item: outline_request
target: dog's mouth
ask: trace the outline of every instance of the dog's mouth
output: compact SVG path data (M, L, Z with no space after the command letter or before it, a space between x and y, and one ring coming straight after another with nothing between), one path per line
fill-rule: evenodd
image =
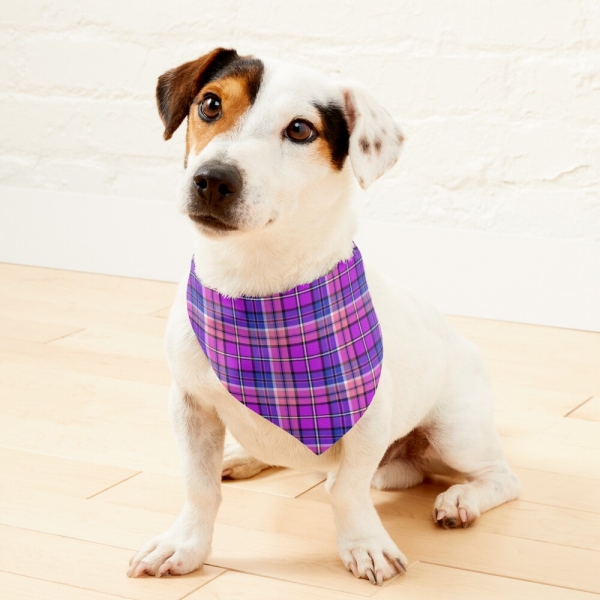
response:
M206 215L194 214L190 213L188 216L196 223L204 227L212 230L221 231L233 231L237 229L236 227L221 220L211 215Z

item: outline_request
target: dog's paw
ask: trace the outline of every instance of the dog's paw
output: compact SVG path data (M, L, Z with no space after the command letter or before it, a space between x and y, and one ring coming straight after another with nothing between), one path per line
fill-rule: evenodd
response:
M452 486L446 491L438 495L434 504L433 511L433 518L435 522L446 529L462 527L464 528L470 525L479 517L480 513L478 503L477 493L470 488L470 484L458 484Z
M423 481L423 474L413 465L407 461L397 460L378 468L373 477L371 483L371 487L381 490L392 489L405 489L417 485Z
M202 535L194 534L180 534L175 531L168 531L152 540L130 559L130 565L127 575L131 577L138 577L144 574L160 577L164 575L183 575L191 572L201 567L210 552L210 543Z
M375 539L365 539L361 540L349 540L338 543L340 556L346 568L358 578L368 579L372 584L381 586L384 581L406 571L408 562L403 553L391 541L382 541Z
M225 448L224 452L222 468L222 477L233 479L246 479L252 477L268 467L268 465L248 454L240 444L236 443L228 443Z

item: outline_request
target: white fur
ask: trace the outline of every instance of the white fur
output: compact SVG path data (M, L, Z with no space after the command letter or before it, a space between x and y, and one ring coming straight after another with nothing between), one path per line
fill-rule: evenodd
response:
M436 500L433 517L445 526L466 525L485 510L516 497L520 485L505 463L499 437L493 425L492 399L487 376L477 348L454 332L435 310L392 285L367 264L367 279L383 332L385 346L383 370L376 396L366 414L340 441L322 455L316 455L290 435L248 409L226 391L210 367L191 328L186 309L186 279L181 283L170 315L167 334L168 357L174 381L170 398L171 419L183 460L186 491L186 506L171 529L153 540L133 558L129 574L182 574L198 568L209 554L213 525L220 500L219 482L222 470L235 477L251 476L269 465L318 469L328 473L327 487L332 500L340 555L348 570L377 584L405 569L406 559L384 529L369 497L369 484L382 488L404 487L418 483L426 472L439 469L462 473L466 483L453 486ZM359 89L335 83L310 70L268 60L257 100L235 129L214 139L197 155L190 155L183 180L180 208L186 210L192 175L201 164L210 159L236 162L244 172L244 191L239 210L239 231L216 234L194 225L195 270L204 284L230 296L273 294L316 279L351 254L356 222L349 201L352 174L349 161L365 186L395 162L401 144L397 127L371 97ZM312 101L335 101L344 107L350 90L357 114L350 142L350 159L341 171L334 170L310 145L294 145L279 134L293 118L316 119ZM431 446L420 460L411 462L395 461L377 470L388 445L417 428L425 430ZM382 139L381 153L362 156L356 135ZM221 467L226 426L240 444L228 449Z

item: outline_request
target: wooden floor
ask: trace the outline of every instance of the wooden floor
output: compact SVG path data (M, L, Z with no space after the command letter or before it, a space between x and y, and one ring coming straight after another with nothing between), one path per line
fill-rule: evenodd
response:
M506 454L523 484L521 499L487 513L469 530L444 531L431 523L431 505L441 487L431 482L403 492L373 492L374 501L388 531L410 560L410 571L378 588L345 572L337 555L330 508L319 473L270 470L249 481L224 483L224 498L216 527L213 553L202 571L183 577L127 579L128 557L152 536L169 526L183 502L178 460L166 410L169 377L163 352L163 333L175 286L163 283L0 264L0 598L9 600L222 599L359 599L541 598L548 600L597 598L600 593L600 334L463 318L451 318L456 327L481 346L491 372L497 400L497 424L504 438Z

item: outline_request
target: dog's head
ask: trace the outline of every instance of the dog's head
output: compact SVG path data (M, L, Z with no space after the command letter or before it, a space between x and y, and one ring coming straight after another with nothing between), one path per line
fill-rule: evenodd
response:
M257 231L293 215L295 210L312 211L317 219L326 208L327 198L344 189L349 170L346 164L349 157L354 175L365 189L396 162L403 140L400 130L391 117L368 92L358 85L334 82L318 72L278 61L239 56L235 51L220 48L167 72L158 79L157 98L159 112L165 126L164 138L169 139L187 116L186 166L180 207L195 222L202 233L212 236L235 231Z

